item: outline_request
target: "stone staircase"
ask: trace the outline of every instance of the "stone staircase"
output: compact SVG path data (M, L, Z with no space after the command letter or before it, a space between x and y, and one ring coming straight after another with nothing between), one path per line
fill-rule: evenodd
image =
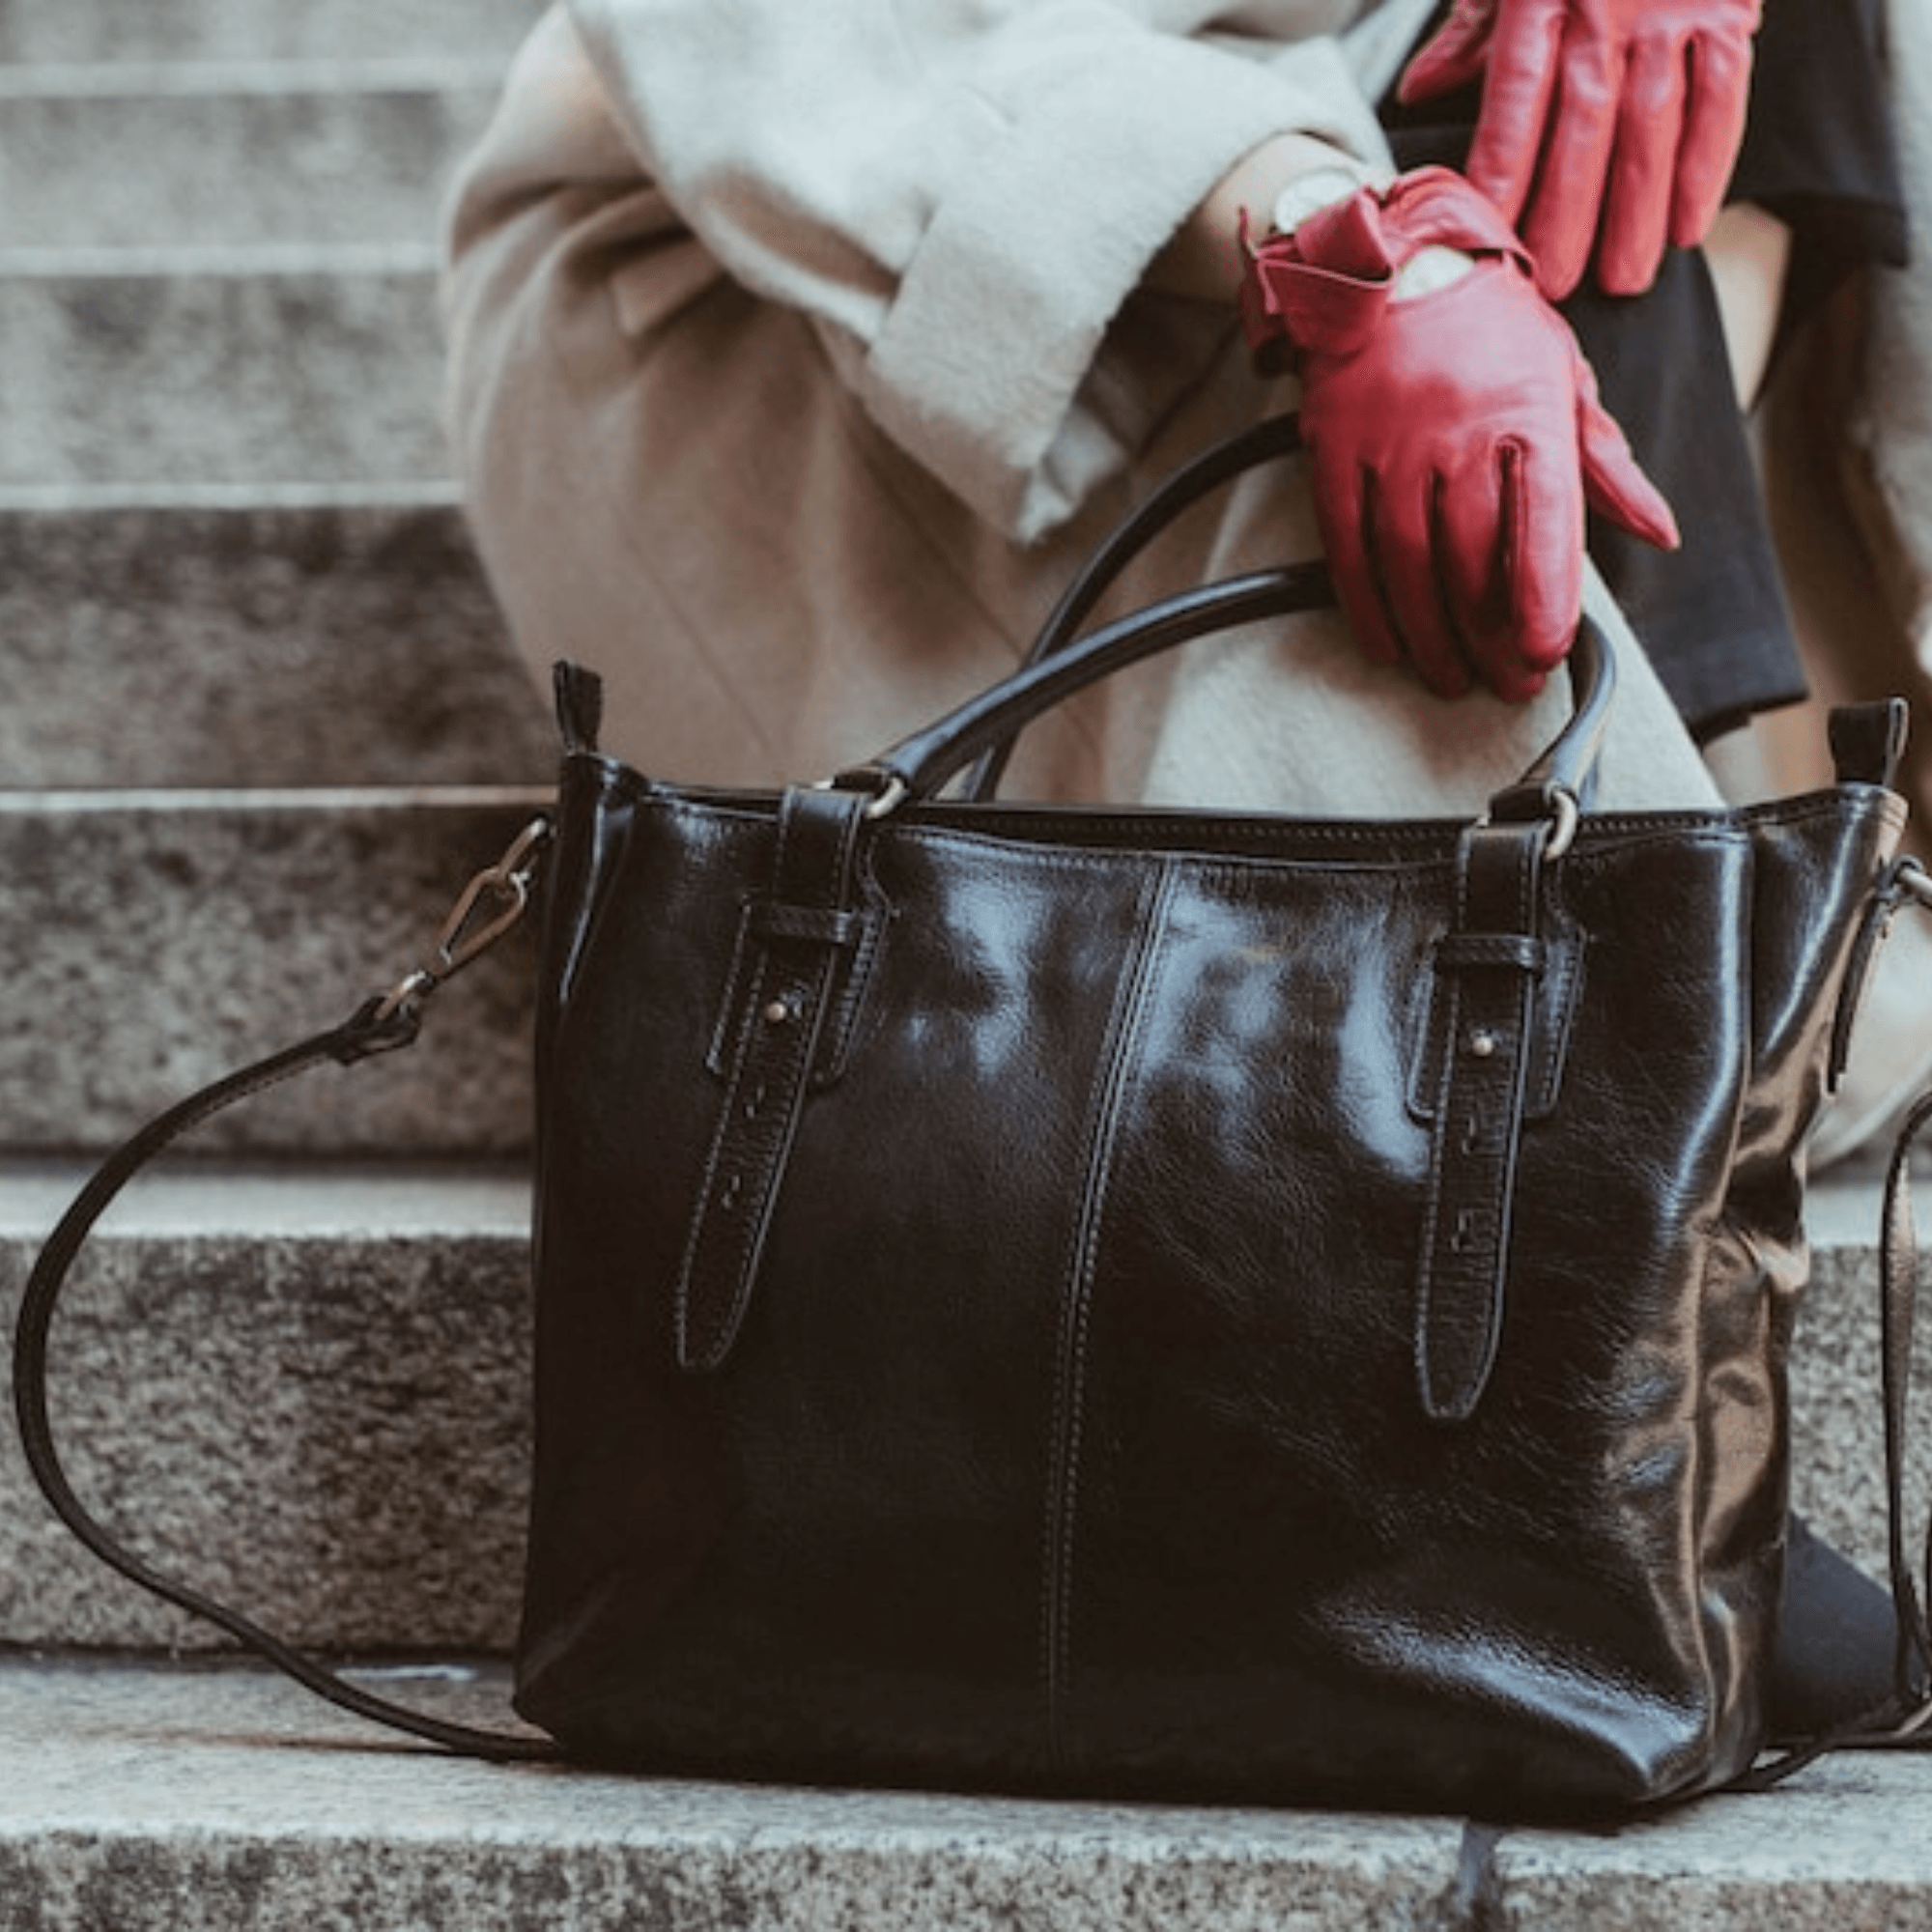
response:
M7 1307L86 1160L185 1090L342 1014L415 963L457 887L506 844L550 776L549 725L506 644L466 541L437 428L434 211L454 158L481 125L532 0L12 0L0 12L0 1299ZM1920 1759L1828 1762L1775 1798L1719 1801L1612 1838L1483 1830L1461 1822L733 1789L461 1764L395 1745L213 1649L212 1637L99 1570L32 1495L9 1436L0 1461L0 1925L29 1927L509 1926L1203 1928L1931 1925L1932 1780ZM124 1201L90 1252L56 1339L56 1408L81 1492L156 1558L310 1645L405 1660L379 1679L473 1717L497 1701L515 1616L526 1453L526 958L509 948L440 1000L418 1049L257 1102ZM1856 1176L1820 1195L1818 1274L1799 1378L1801 1486L1813 1518L1870 1563L1880 1561L1870 1189Z

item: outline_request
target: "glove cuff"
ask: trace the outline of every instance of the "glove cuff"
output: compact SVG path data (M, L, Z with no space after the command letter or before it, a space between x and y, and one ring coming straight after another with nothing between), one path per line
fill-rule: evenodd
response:
M1239 293L1240 314L1250 345L1264 373L1275 373L1293 352L1342 356L1352 354L1379 328L1401 268L1429 246L1447 246L1477 256L1504 256L1533 274L1532 259L1495 206L1454 171L1434 167L1411 171L1381 190L1369 185L1311 216L1292 232L1251 243L1244 213L1239 239L1246 265Z

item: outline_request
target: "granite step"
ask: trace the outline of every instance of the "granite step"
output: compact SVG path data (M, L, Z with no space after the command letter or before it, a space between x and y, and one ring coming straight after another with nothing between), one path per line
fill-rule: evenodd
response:
M512 1638L526 1494L528 1349L527 1181L520 1164L175 1162L135 1183L84 1251L56 1334L49 1388L78 1492L163 1568L220 1594L306 1643L344 1648L502 1649ZM1811 1214L1817 1253L1793 1367L1795 1500L1822 1532L1873 1573L1884 1575L1885 1520L1876 1335L1876 1191L1866 1177L1847 1176L1819 1186ZM0 1571L0 1645L208 1648L221 1640L105 1573L69 1539L33 1492L10 1434L0 1452L0 1519L9 1524L8 1563ZM7 1331L32 1259L80 1179L77 1165L33 1162L0 1169L0 1314ZM1920 1324L1917 1368L1921 1390L1932 1374L1932 1324ZM1911 1509L1923 1521L1927 1457L1918 1456Z
M62 64L299 60L362 56L399 59L509 53L541 12L544 0L10 0L0 11L0 63Z
M223 1072L338 1020L423 961L448 907L474 872L497 860L549 794L496 788L242 792L12 792L0 794L0 952L9 961L8 999L0 1018L0 1149L39 1152L109 1146L148 1115ZM527 1143L529 952L520 933L474 967L430 1016L422 1045L265 1095L209 1130L209 1146L343 1156L360 1151L470 1158L517 1153Z
M93 1509L156 1560L305 1643L353 1648L505 1649L514 1632L527 1483L528 1184L515 1164L210 1165L177 1159L133 1184L83 1254L52 1341L51 1408L72 1479ZM0 1504L10 1527L0 1580L0 1643L144 1649L207 1648L217 1636L110 1574L68 1536L31 1489L10 1425L0 1458ZM9 1332L32 1258L71 1196L79 1169L20 1163L0 1172L0 1301Z
M436 308L434 242L385 244L134 250L71 248L0 251L0 490L81 484L157 487L192 483L257 485L420 482L442 479L450 469L440 417L443 352Z
M0 498L0 629L9 667L9 703L0 709L0 788L543 785L553 776L554 740L546 698L512 653L449 489L434 484L414 489L157 489L132 502L116 491L45 491Z
M7 247L59 249L82 237L94 247L415 242L433 237L455 164L479 135L500 90L505 59L453 51L437 59L0 67L0 205L7 207Z
M255 1670L17 1658L0 1664L0 1908L8 1924L48 1932L166 1925L173 1932L304 1932L348 1925L378 1932L522 1932L532 1926L617 1932L1840 1932L1932 1929L1932 1834L1909 1827L1932 1807L1932 1757L1874 1756L1829 1759L1766 1796L1713 1798L1617 1833L1480 1828L1453 1819L758 1787L475 1764L372 1742L366 1729ZM496 1677L456 1665L377 1673L374 1688L435 1696L467 1713L497 1690Z

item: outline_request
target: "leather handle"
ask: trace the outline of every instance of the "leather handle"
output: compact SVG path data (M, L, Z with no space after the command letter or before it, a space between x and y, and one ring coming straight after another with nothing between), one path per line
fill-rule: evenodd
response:
M1326 563L1307 562L1257 572L1178 595L1095 631L982 692L849 776L874 789L897 790L912 799L929 798L975 757L997 750L1031 722L1082 689L1143 660L1220 630L1327 607L1333 598ZM1617 659L1611 638L1586 617L1568 660L1574 710L1562 729L1518 781L1491 801L1492 814L1508 820L1545 814L1553 792L1588 800L1614 696Z
M1252 469L1294 455L1302 446L1297 417L1274 416L1219 440L1173 474L1099 545L1059 601L1018 669L849 775L870 787L916 799L931 796L977 759L963 791L969 802L989 800L1019 732L1057 704L1094 683L1179 644L1242 624L1331 608L1335 600L1327 565L1320 560L1290 564L1201 586L1139 610L1085 636L1075 635L1126 565L1196 501ZM1588 803L1615 692L1617 666L1614 639L1585 615L1567 662L1574 709L1568 722L1516 782L1491 800L1491 815L1506 820L1546 815L1554 793Z
M914 799L932 795L977 755L996 750L1030 723L1079 691L1136 663L1203 636L1250 622L1324 608L1333 602L1327 564L1312 562L1274 568L1197 588L1151 606L1085 637L984 691L927 726L908 736L862 771L871 784L895 782Z
M1303 446L1298 414L1289 413L1269 417L1224 438L1161 481L1089 555L1045 620L1022 663L1030 668L1064 650L1130 563L1195 503L1252 469L1298 453ZM993 797L1015 744L1011 736L984 752L960 791L969 802L987 802Z

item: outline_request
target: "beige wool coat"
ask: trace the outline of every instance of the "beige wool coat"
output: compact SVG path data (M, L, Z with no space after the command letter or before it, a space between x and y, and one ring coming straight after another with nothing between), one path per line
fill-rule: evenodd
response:
M1012 667L1079 557L1151 483L1210 439L1294 399L1256 381L1228 306L1153 296L1141 286L1151 258L1234 161L1279 131L1318 133L1372 167L1388 163L1372 106L1417 37L1431 0L573 0L543 16L453 202L446 284L452 436L481 554L532 667L570 655L607 674L609 745L663 778L753 784L816 778L876 752ZM1520 769L1561 723L1563 680L1526 711L1479 696L1448 704L1364 662L1328 613L1198 645L1087 693L1026 734L1009 793L1367 812L1468 811ZM1123 603L1317 548L1303 478L1251 477L1133 574ZM1605 761L1608 800L1707 803L1712 783L1636 650Z

